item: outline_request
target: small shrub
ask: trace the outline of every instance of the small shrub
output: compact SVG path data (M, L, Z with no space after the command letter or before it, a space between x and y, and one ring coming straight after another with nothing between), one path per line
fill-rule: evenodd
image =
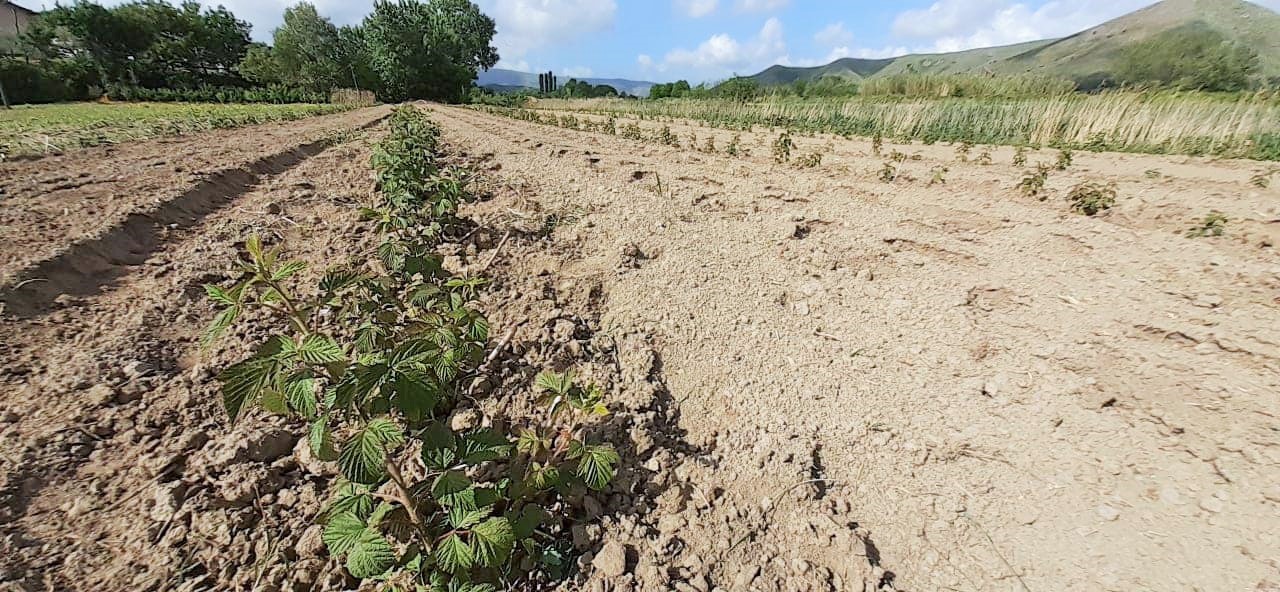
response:
M629 123L622 126L620 136L626 139L639 141L643 141L644 135L638 124L634 123Z
M1044 191L1045 186L1050 170L1048 165L1042 163L1037 165L1036 171L1023 177L1018 187L1023 196L1039 198L1042 202L1045 198Z
M889 156L891 161L899 164L903 163L908 159L907 155L894 149Z
M963 163L969 161L969 156L974 144L965 139L956 147L956 156L958 161Z
M1105 184L1093 182L1085 182L1073 188L1065 198L1070 202L1072 210L1088 216L1094 216L1113 207L1116 202L1118 191L1114 183Z
M1202 221L1198 223L1186 232L1187 238L1219 237L1223 235L1225 230L1225 226L1229 220L1222 212L1216 211L1211 211Z
M1069 149L1062 149L1060 151L1055 164L1055 169L1059 171L1065 171L1073 164L1074 158L1073 152Z
M664 125L659 131L655 139L661 144L678 148L681 146L678 138L671 130L669 126Z
M1024 147L1018 145L1011 163L1016 167L1022 167L1026 165L1027 161L1026 151Z
M988 150L984 150L976 159L976 163L983 166L988 166L993 163L993 159L991 154Z
M724 152L730 156L738 156L740 153L741 135L736 133L731 139Z
M882 155L883 140L883 136L877 132L872 139L872 151L873 155L878 156Z
M790 161L791 155L795 145L789 131L783 131L772 144L772 150L773 158L776 163L785 163Z
M930 181L928 182L928 186L932 186L936 184L940 184L945 185L946 183L945 175L949 172L949 168L945 166L940 165L932 168L931 171L932 175Z
M705 141L704 145L702 148L702 152L713 154L717 152L717 148L715 142L714 136L708 136Z
M805 155L797 160L796 165L801 168L815 168L821 165L823 157L820 152L815 151Z
M885 162L879 172L878 177L882 182L891 183L895 181L898 177L898 173L897 169L892 162Z

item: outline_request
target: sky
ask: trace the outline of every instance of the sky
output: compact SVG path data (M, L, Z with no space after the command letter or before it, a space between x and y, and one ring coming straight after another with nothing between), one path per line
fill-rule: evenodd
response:
M796 0L473 0L498 23L495 44L502 58L498 67L526 71L555 71L563 76L634 79L661 82L686 79L692 82L718 81L736 74L753 74L773 64L800 66L822 65L840 57L882 58L909 53L953 51L1063 36L1074 33L1154 3L1148 0ZM252 25L254 39L270 42L271 31L280 24L283 9L298 0L200 0L207 5L222 4ZM312 0L318 10L339 25L358 23L371 8L372 0ZM1253 0L1279 12L1280 0ZM46 0L26 0L29 6ZM106 4L118 4L125 0L107 0Z

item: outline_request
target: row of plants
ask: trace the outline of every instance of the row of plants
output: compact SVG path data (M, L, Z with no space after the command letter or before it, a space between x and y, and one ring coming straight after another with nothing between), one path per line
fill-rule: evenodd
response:
M926 143L967 141L973 144L1043 146L1084 150L1216 156L1280 161L1280 101L1270 92L1223 97L1202 93L1136 92L1118 91L1091 95L1065 95L1017 99L977 98L918 99L863 97L832 99L801 99L789 97L768 97L751 101L736 101L687 99L656 101L592 100L548 100L539 102L538 109L630 117L656 121L696 120L718 128L748 131L757 127L782 128L798 132L922 141Z
M580 384L571 373L540 372L533 387L546 404L542 418L504 421L511 429L455 427L450 417L470 394L468 387L488 372L489 324L475 303L486 282L481 278L454 275L445 270L435 248L463 232L457 208L469 198L465 172L439 162L439 130L421 111L403 106L392 115L389 134L377 145L373 159L380 201L360 211L382 237L375 255L326 271L313 287L297 280L307 265L282 258L280 245L268 249L256 236L248 239L240 277L230 286L206 286L207 293L221 308L206 337L209 342L227 333L234 324L251 316L272 332L252 356L221 371L223 405L233 422L254 407L295 418L317 458L336 463L341 476L332 484L333 498L320 517L329 554L342 559L350 575L398 591L489 592L558 576L566 564L567 500L608 487L620 458L611 445L591 443L584 433L593 420L608 413L600 387Z

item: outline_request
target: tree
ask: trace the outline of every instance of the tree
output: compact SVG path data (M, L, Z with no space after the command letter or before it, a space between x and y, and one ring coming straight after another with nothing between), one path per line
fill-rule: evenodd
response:
M1147 84L1192 90L1219 91L1238 91L1249 87L1251 77L1258 69L1258 54L1250 48L1231 41L1220 33L1202 26L1190 25L1163 32L1127 48L1121 57L1116 73L1121 83Z
M327 19L320 16L313 5L304 2L285 9L282 25L274 31L272 53L285 82L292 85L320 91L328 91L338 86L343 74L342 53L339 29Z
M380 97L395 101L413 98L444 100L462 100L480 68L489 69L498 62L498 52L490 44L495 33L494 21L482 13L477 6L468 0L378 0L363 24L365 41L372 69L380 79Z

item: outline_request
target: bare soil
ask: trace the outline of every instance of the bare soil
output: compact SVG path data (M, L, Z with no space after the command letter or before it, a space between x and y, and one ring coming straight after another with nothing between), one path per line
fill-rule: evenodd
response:
M771 162L769 130L741 134L750 156L729 157L526 123L457 108L432 107L458 162L480 170L483 200L465 209L477 231L449 248L449 267L494 278L484 302L497 335L513 334L488 397L457 421L499 421L529 414L528 381L540 367L575 367L609 387L614 417L598 428L627 459L612 490L566 509L582 571L566 586L585 590L1269 590L1280 584L1280 361L1280 192L1249 186L1255 162L1077 153L1074 167L1051 176L1047 202L1020 196L1011 149L993 149L993 166L956 162L951 146L884 146L920 157L901 166L916 181L878 182L870 141L797 137L798 154L821 149L823 164L810 170ZM335 590L355 587L324 553L313 523L332 470L310 459L289 422L259 416L229 428L219 408L213 374L262 336L243 329L228 345L200 351L198 333L213 315L200 285L225 280L245 236L255 230L313 264L310 273L366 252L373 238L354 210L372 199L369 147L383 132L380 109L0 165L0 301L0 590ZM1071 213L1061 195L1084 180L1118 182L1119 205L1096 219ZM1191 239L1183 233L1212 209L1228 216L1225 237ZM668 122L684 142L691 132L725 146L734 132ZM931 167L949 166L946 185L926 187Z

